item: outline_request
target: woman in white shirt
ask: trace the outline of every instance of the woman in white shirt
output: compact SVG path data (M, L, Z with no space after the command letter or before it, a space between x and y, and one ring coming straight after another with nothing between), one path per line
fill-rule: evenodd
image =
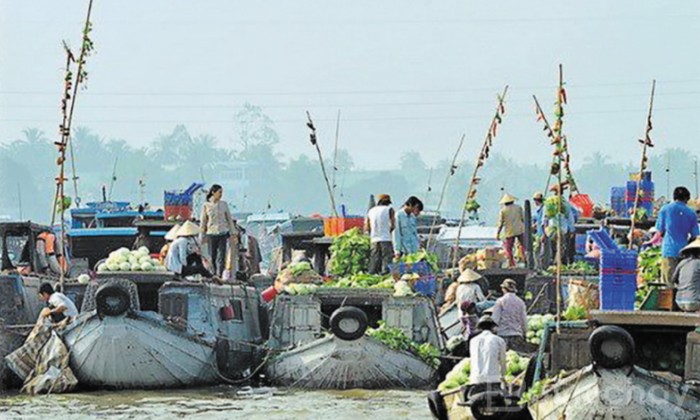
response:
M238 232L233 218L226 202L222 200L223 190L220 185L215 184L211 186L207 195L207 200L202 207L201 222L202 233L208 245L212 265L215 274L221 276L225 267L225 261L227 246L229 239L237 238ZM232 249L232 260L237 262L237 249Z
M495 301L486 300L487 298L484 294L478 281L484 279L481 275L475 271L470 269L465 269L460 275L457 281L459 285L456 291L456 299L458 306L463 302L466 301L475 303L478 313L481 313L495 304ZM464 316L467 315L463 313L460 315Z

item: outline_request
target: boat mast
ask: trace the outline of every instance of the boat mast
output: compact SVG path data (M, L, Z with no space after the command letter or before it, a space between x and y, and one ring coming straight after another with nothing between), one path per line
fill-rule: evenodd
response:
M643 193L641 190L641 186L644 172L647 168L648 162L647 152L649 147L654 147L650 134L653 128L652 123L653 104L655 92L655 87L656 81L653 79L648 112L644 139L637 140L642 144L642 154L640 164L640 169L638 175L634 200L631 217L630 230L630 235L628 247L631 250L633 246L633 238L637 217L637 212L639 205L639 200Z
M333 188L329 180L325 167L322 154L320 148L318 144L317 138L316 129L310 115L309 111L306 111L308 121L307 122L307 126L310 130L310 142L315 148L317 152L322 172L328 191L331 205L332 209L332 215L337 218L338 216L334 195Z
M480 181L478 175L479 171L489 156L493 141L497 134L497 127L502 123L502 118L505 113L504 101L508 90L508 85L506 85L502 94L497 97L498 101L494 117L492 119L481 149L475 164L468 188L459 223L455 243L455 248L453 258L453 267L457 267L459 258L459 254L461 235L461 230L464 224L468 208L472 208L476 209L478 205L475 199L477 192L476 186Z
M80 53L77 61L64 40L63 44L66 54L66 63L64 77L64 90L61 103L62 121L59 128L61 139L55 143L59 152L57 163L59 167L59 173L56 179L56 189L51 221L52 227L55 223L56 215L60 212L60 243L65 256L65 210L70 207L65 194L65 165L67 149L71 148L70 136L74 110L80 86L86 82L88 74L84 67L87 58L94 49L93 43L89 36L93 26L90 19L93 1L89 0L87 12L83 29ZM61 266L59 284L62 291L65 277L64 270ZM77 70L75 76L72 71L72 65L77 62ZM77 198L77 178L74 171L73 176L76 188L76 200Z

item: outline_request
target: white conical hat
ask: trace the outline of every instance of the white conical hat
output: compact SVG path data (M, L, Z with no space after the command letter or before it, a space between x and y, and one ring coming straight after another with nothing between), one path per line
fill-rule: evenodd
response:
M164 235L165 240L170 241L174 241L177 237L178 232L181 226L180 224L176 224Z
M511 195L506 193L501 199L500 202L500 204L504 204L516 202L517 198Z
M190 221L186 221L179 229L177 233L177 237L190 236L195 236L201 233L201 229L194 223Z

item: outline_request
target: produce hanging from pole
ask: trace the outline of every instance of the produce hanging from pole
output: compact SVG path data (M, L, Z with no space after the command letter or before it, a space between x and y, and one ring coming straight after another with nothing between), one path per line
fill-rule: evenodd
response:
M306 111L307 117L307 126L310 130L310 142L315 148L317 152L323 176L327 187L330 200L330 204L332 209L332 214L334 217L338 217L333 190L334 189L328 177L325 167L323 158L318 142L317 138L316 129L310 115L309 111Z
M467 213L471 213L473 218L478 218L478 210L480 206L476 200L477 192L476 186L480 183L481 179L478 175L481 169L490 155L494 140L497 135L499 125L502 123L502 119L505 112L505 108L504 104L508 89L508 85L506 85L502 94L497 96L497 105L494 116L491 121L481 149L475 164L468 188L459 223L456 237L453 261L453 267L457 267L459 258L459 253L461 237L461 230L464 224Z
M641 187L643 176L648 166L648 148L654 147L650 134L653 128L652 121L652 115L656 81L653 79L648 112L646 123L645 134L644 139L638 139L642 146L642 152L639 172L637 177L637 181L631 217L629 242L628 246L631 250L634 244L633 238L635 227L637 220L643 218L638 214L639 206L639 201L643 194Z
M72 123L79 87L84 85L87 80L88 73L85 69L86 60L94 50L94 45L89 36L92 30L92 24L90 20L93 1L89 0L87 12L82 33L81 49L77 61L64 40L63 44L66 54L66 63L64 71L64 89L61 101L62 122L59 127L60 140L55 142L59 155L57 159L58 175L55 179L56 187L51 220L53 226L56 221L56 216L60 214L60 243L65 245L65 211L71 207L73 201L70 197L65 195L65 185L66 179L65 169L66 154L69 150L72 160L73 176L72 178L75 190L76 202L79 202L77 187L77 177L75 172L74 159L70 135ZM63 266L60 273L60 289L62 290L65 275ZM74 63L78 63L75 75L72 70ZM65 248L62 254L65 255Z

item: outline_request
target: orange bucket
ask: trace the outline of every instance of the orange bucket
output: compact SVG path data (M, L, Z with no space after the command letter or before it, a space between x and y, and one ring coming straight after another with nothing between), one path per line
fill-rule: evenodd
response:
M674 296L673 289L663 288L658 289L658 293L657 308L661 310L666 310L671 311L673 308L673 298Z

